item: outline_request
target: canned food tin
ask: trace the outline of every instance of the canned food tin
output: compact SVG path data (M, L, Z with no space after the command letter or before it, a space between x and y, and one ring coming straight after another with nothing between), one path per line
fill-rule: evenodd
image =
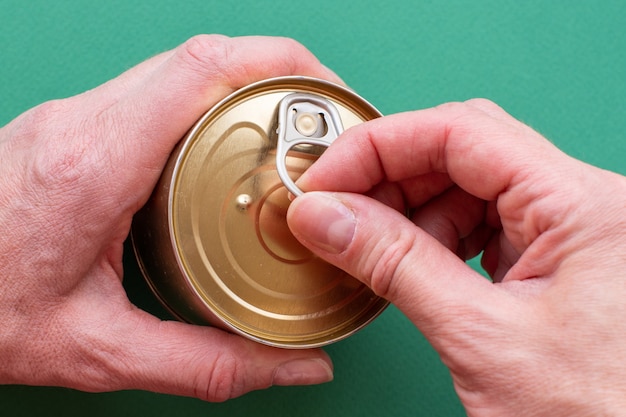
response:
M142 273L158 298L178 318L189 323L213 325L235 332L262 343L285 348L305 348L325 345L347 337L366 325L382 312L388 303L354 278L313 255L292 236L286 222L286 212L289 205L288 188L298 195L294 180L311 165L328 144L344 129L381 115L374 107L352 91L329 82L305 77L281 77L256 83L235 92L208 111L193 127L173 152L149 201L135 216L132 227L132 242Z

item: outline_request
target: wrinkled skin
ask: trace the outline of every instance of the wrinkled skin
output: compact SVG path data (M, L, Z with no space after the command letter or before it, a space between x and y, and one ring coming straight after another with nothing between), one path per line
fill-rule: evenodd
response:
M496 105L483 99L462 103L452 103L425 110L389 116L357 126L340 137L297 183L307 193L295 199L288 212L288 224L298 239L318 255L345 269L398 306L427 337L451 372L458 395L470 416L622 416L626 407L626 191L626 178L569 158L533 130L512 118ZM493 279L493 283L476 273L464 261L481 253L483 266Z
M335 75L318 62L306 49L292 40L256 37L231 39L219 36L198 36L169 52L154 57L105 84L76 97L44 103L20 116L0 130L0 314L2 321L0 336L0 383L62 386L94 392L127 389L141 389L220 401L272 385L314 384L332 380L332 364L322 350L291 351L269 348L215 329L159 320L130 304L122 286L122 252L133 214L146 202L174 145L201 114L232 91L255 81L281 75L307 75L340 82Z

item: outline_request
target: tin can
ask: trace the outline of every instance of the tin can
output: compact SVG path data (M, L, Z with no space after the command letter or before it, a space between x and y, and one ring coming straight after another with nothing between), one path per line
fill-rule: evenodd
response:
M288 190L297 195L299 191L294 182L317 158L342 130L380 116L378 110L351 90L326 81L305 77L280 77L259 82L238 90L209 110L192 128L174 150L150 199L134 218L131 233L134 251L145 279L159 300L180 320L201 325L214 325L268 345L286 348L306 348L322 346L345 338L368 324L389 304L353 277L316 257L292 236L286 222L286 212L290 202Z

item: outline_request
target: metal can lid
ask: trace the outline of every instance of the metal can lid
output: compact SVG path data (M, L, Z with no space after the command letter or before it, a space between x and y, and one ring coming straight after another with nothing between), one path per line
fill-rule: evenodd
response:
M182 278L208 311L206 316L217 320L227 328L263 343L275 346L297 348L320 346L345 338L373 320L388 304L359 281L315 256L298 242L289 231L285 218L289 203L288 192L277 172L276 160L278 107L283 98L294 93L314 94L333 104L345 129L381 115L374 107L350 90L325 81L303 77L282 77L257 83L236 92L209 111L192 129L182 143L172 169L168 201L168 220L170 237ZM294 180L314 162L321 150L313 145L302 144L287 152L285 163L289 176ZM296 119L298 132L311 136L318 128L317 114L305 114Z

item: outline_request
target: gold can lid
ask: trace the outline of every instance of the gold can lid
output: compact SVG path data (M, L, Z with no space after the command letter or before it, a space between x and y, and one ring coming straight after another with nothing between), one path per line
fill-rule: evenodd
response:
M374 107L350 90L325 81L303 77L282 77L257 83L238 91L214 107L197 123L184 140L172 171L168 205L169 227L176 258L185 280L212 315L233 331L269 345L294 348L320 346L345 338L373 320L389 304L353 277L313 255L293 237L286 224L286 212L290 203L287 190L277 171L278 106L286 96L296 93L312 94L330 102L338 114L345 129L381 115ZM294 180L313 163L321 151L320 146L301 144L289 150L284 160L288 175ZM315 132L318 115L309 113L294 117L297 129L310 136Z

